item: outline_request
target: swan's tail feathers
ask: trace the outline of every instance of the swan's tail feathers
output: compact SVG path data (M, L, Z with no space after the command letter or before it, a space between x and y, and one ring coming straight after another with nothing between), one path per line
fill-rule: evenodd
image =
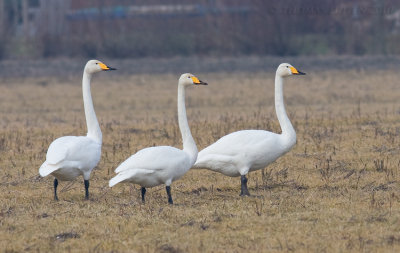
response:
M195 169L206 169L208 167L208 163L206 158L207 156L207 155L204 151L206 150L203 150L198 153L197 159L195 163L192 168Z
M39 169L39 173L41 177L45 177L49 175L60 168L55 165L47 164L48 163L44 162Z
M131 178L132 175L129 173L121 173L119 174L118 174L109 181L109 187L112 187L121 182L123 182L130 178Z
M204 169L204 166L200 163L202 162L197 162L193 165L192 169Z
M125 170L119 173L109 181L109 187L112 187L117 184L121 182L130 181L135 182L134 179L135 177L141 178L145 177L149 174L155 173L154 172L154 170L148 169L132 168L134 169L126 170Z
M120 164L114 171L115 173L119 173L123 171L128 170L134 167L134 166L130 164L130 158L128 158L128 159Z
M193 166L194 169L200 169L217 170L224 167L229 166L235 161L235 158L231 156L212 154L207 154L205 155L199 156L196 162Z
M209 167L209 163L207 159L204 159L204 157L198 157L197 161L195 163L192 168L195 169L208 169Z
M114 171L115 173L119 173L125 170L126 168L125 167L120 165L120 166L117 167Z

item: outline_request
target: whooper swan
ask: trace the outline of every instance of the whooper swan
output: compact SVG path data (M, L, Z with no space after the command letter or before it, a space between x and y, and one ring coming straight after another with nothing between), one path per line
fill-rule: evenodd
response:
M161 146L145 148L130 157L118 166L115 171L117 175L109 181L109 186L112 187L121 182L128 182L138 184L142 187L141 190L142 201L145 202L146 187L153 187L161 184L165 184L168 197L168 203L173 205L170 184L181 177L192 167L196 160L198 152L196 144L191 134L187 119L185 105L185 88L190 85L207 85L207 83L201 81L192 74L187 73L180 76L178 83L178 120L183 142L183 150L168 146Z
M40 176L44 177L50 174L54 176L54 199L58 200L57 192L58 180L70 181L83 174L85 190L85 199L89 199L89 180L91 172L98 163L101 155L102 137L101 131L94 109L91 95L90 86L91 78L94 73L102 71L115 70L114 68L109 67L103 63L97 60L89 60L84 69L82 83L84 108L85 112L87 127L88 131L86 136L65 136L57 139L51 143L47 152L46 160L41 166L39 170Z
M234 132L219 139L218 141L199 152L194 168L203 168L222 173L223 175L234 177L241 176L241 196L250 195L247 186L247 180L246 176L249 172L264 168L290 150L296 144L296 133L286 113L283 98L283 79L288 76L295 75L306 75L299 71L291 65L286 63L281 63L277 69L275 79L275 107L277 116L282 130L282 134L278 134L262 130L245 130Z

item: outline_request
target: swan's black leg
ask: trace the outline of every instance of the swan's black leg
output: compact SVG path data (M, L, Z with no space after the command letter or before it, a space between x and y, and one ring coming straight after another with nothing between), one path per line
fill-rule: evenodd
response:
M84 180L85 190L85 199L88 200L89 200L89 180Z
M144 187L142 187L141 190L142 203L145 203L145 198L146 188Z
M247 187L247 182L248 180L245 175L242 175L241 178L241 191L240 196L250 196L250 194Z
M57 201L58 201L57 192L58 181L55 177L54 182L54 200Z
M173 202L171 194L171 190L170 186L166 186L166 190L168 197L168 202L169 204L173 204Z

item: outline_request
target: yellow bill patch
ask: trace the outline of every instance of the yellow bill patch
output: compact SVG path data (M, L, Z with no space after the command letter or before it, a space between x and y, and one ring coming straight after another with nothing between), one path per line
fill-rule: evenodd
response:
M200 82L198 78L194 76L190 77L192 78L193 83L198 84L200 84Z
M101 63L97 64L100 66L102 70L109 70L109 67L103 63Z
M290 67L290 68L292 72L292 74L299 74L298 70L296 68L292 67Z

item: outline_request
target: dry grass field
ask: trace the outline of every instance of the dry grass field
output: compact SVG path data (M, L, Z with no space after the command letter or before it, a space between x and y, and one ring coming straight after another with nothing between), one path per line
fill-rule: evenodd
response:
M108 183L116 166L139 149L155 145L169 145L181 147L181 139L177 123L176 102L177 76L170 74L140 74L119 76L117 72L100 74L92 81L92 93L96 111L103 133L102 159L91 175L90 201L84 201L84 189L82 177L73 182L59 182L59 202L53 201L52 177L39 178L38 171L51 141L63 135L84 135L86 130L79 75L65 78L46 77L1 79L0 85L0 248L2 252L242 252L400 252L400 91L399 86L400 72L393 70L309 70L297 64L300 70L307 72L308 76L288 78L285 87L286 108L297 132L297 143L293 150L262 171L249 174L249 187L252 197L239 197L240 180L203 170L191 170L180 180L172 184L173 205L168 205L164 186L147 189L146 204L140 203L140 186L122 184L110 189ZM216 73L195 73L210 85L187 89L187 111L192 132L200 150L222 136L240 129L264 129L280 132L274 109L273 73L255 72Z

